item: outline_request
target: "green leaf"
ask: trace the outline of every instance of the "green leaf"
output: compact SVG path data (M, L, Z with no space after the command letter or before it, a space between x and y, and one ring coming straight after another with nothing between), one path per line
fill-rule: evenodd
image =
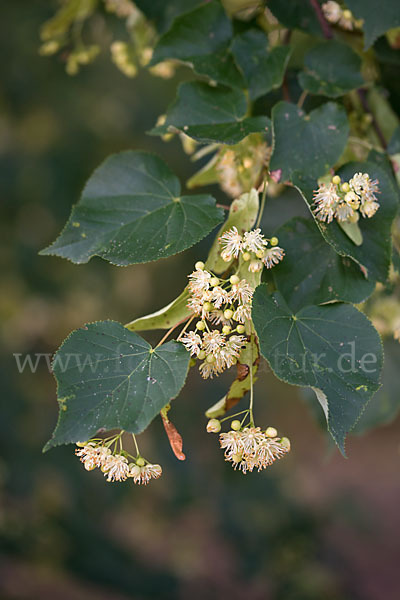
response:
M398 376L400 360L400 345L398 341L387 339L384 343L384 351L385 361L382 376L382 387L371 400L351 433L362 434L376 427L388 424L393 421L399 412L400 406L400 399L398 391Z
M376 39L390 29L400 26L400 13L398 0L386 0L378 5L375 0L346 0L346 5L352 12L357 19L363 19L363 25L365 49L367 49L374 43Z
M268 50L268 39L263 31L256 29L250 29L235 37L232 44L232 51L237 63L241 70L249 90L250 98L254 100L267 93L273 89L282 85L283 78L290 55L290 46L279 46Z
M205 413L208 418L217 418L224 415L240 401L251 389L251 379L253 383L257 380L256 376L259 368L260 356L259 348L254 335L252 335L248 343L242 351L238 360L237 371L237 376L230 386L228 392L224 397L211 407ZM250 367L252 364L252 378L250 374Z
M227 144L235 144L251 133L267 131L270 127L270 120L266 117L261 116L255 117L245 117L247 110L247 101L243 92L222 86L212 87L203 82L186 82L179 86L176 100L172 103L167 112L165 123L149 132L153 135L163 135L169 131L180 131L202 143L217 142Z
M315 391L326 415L329 431L343 454L345 454L345 437L354 426L372 396L380 386L379 380L383 361L382 345L378 333L366 317L351 305L345 304L331 304L323 306L307 306L295 314L289 308L280 294L267 295L267 286L263 284L257 288L253 300L253 322L259 338L261 353L267 360L275 374L284 381L294 385L310 387Z
M373 291L375 286L373 282L367 280L356 263L349 258L338 255L329 243L325 241L317 227L313 221L295 217L281 227L276 233L279 240L279 245L285 249L285 256L282 262L275 266L272 270L275 285L292 310L297 310L301 307L311 304L318 304L341 301L359 303L366 299Z
M388 175L382 168L371 162L352 162L343 166L338 172L343 181L347 181L357 172L368 173L372 179L378 179L380 193L378 199L381 206L371 219L361 218L358 223L363 237L363 243L359 246L355 245L343 231L336 221L329 224L315 220L324 238L335 250L340 255L350 257L362 267L369 280L374 281L386 282L391 261L392 247L391 227L398 208L398 193ZM310 207L313 201L313 190L317 189L318 184L305 178L298 176L292 180Z
M274 148L269 167L272 171L281 170L281 181L291 179L295 171L308 174L309 177L318 177L322 175L337 161L344 150L349 132L349 126L344 108L335 103L329 102L314 110L308 115L295 105L287 102L279 102L274 106L272 113Z
M183 321L192 314L191 310L187 307L187 304L189 297L188 289L186 287L181 294L173 301L161 309L151 314L136 319L124 326L131 331L145 331L159 329L169 329Z
M116 265L126 265L151 261L170 256L195 244L207 235L223 218L223 211L215 206L215 200L208 195L180 196L180 182L159 157L142 152L127 151L109 157L96 169L84 188L80 201L72 210L70 218L61 234L51 246L40 252L44 255L55 255L69 259L75 263L87 263L93 255L99 256Z
M282 0L268 0L268 7L281 24L290 29L294 29L296 28L315 35L322 35L321 27L315 12L312 7L311 3L307 0L285 0L283 3Z
M221 250L219 239L224 232L235 226L241 234L251 229L256 221L259 208L259 199L257 190L253 189L248 193L242 194L238 199L234 200L230 206L229 214L227 219L220 229L210 250L206 263L205 268L216 274L220 274L227 270L230 264L224 261L220 256Z
M239 88L244 87L243 77L239 71L229 50L231 40L233 32L231 23L220 3L212 0L176 18L171 28L161 37L156 46L150 65L154 65L166 59L176 59L192 67L197 74L204 75L216 82Z
M154 22L158 31L162 33L169 29L175 18L199 5L203 0L150 0L135 0L135 3L142 13L150 20Z
M184 384L187 375L190 356L182 344L171 341L153 350L146 341L117 322L104 321L89 324L71 333L56 353L53 363L53 371L58 384L59 419L51 440L45 445L45 450L57 445L89 440L100 429L110 430L116 428L135 433L141 433L165 406L178 395Z
M361 86L364 82L360 72L361 68L361 59L348 45L334 40L319 43L310 50L306 55L304 61L305 71L299 74L299 82L303 89L313 94L317 94L335 98L345 94L352 90Z

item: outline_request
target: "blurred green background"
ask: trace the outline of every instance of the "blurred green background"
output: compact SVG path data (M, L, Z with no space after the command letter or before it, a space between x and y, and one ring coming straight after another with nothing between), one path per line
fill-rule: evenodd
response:
M338 600L397 600L400 596L398 571L400 518L399 511L399 420L348 442L348 461L328 445L326 435L318 428L298 390L279 383L264 365L256 392L257 421L275 426L292 440L292 454L265 472L241 475L224 462L216 437L205 433L204 410L223 395L230 375L204 384L194 369L180 398L173 405L172 418L183 436L187 462L175 460L158 419L140 439L144 455L163 466L163 476L144 489L129 483L107 484L100 472L87 473L74 455L73 447L61 447L43 455L41 451L55 424L57 412L55 381L42 358L35 373L18 371L13 353L53 353L70 331L89 321L111 318L123 323L163 305L179 294L195 261L206 256L209 240L188 252L155 264L118 268L96 258L82 267L37 253L58 234L91 171L111 152L130 148L157 151L183 180L195 171L177 141L166 144L145 134L173 96L176 81L166 82L144 73L131 81L118 72L104 51L97 61L74 78L67 76L60 58L40 58L37 51L39 25L53 14L55 4L45 1L2 0L0 30L1 66L0 119L1 197L0 252L2 267L0 309L2 332L0 446L0 599L89 600L159 599ZM277 224L305 211L300 199L288 197L283 211L280 199L271 200L263 226L269 234ZM215 191L219 201L227 202L222 193Z

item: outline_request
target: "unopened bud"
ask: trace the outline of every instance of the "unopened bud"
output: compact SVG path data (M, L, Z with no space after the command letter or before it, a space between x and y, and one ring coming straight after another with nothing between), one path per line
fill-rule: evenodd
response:
M230 278L230 283L233 284L238 284L240 280L240 278L236 275L232 275Z
M235 431L239 431L241 427L241 422L238 420L233 420L231 423L231 429Z
M219 433L221 430L221 424L219 420L214 418L212 419L210 419L207 424L206 429L208 433Z
M268 427L265 432L265 433L267 436L272 438L277 437L278 433L276 429L277 428L272 427Z
M195 264L195 269L198 270L204 270L205 266L204 262L200 261L197 261Z

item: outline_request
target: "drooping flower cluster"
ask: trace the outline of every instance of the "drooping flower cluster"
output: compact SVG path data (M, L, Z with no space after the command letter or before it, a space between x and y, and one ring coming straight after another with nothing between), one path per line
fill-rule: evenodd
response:
M275 428L269 427L263 432L260 427L250 426L239 430L233 429L226 433L220 433L219 439L221 447L224 451L225 460L231 462L234 469L239 469L244 474L251 472L256 468L259 472L264 469L273 464L274 461L281 458L290 451L290 442L288 438L279 438Z
M279 240L275 237L268 240L266 239L259 228L245 232L243 236L238 232L237 227L233 227L222 234L220 241L222 249L221 256L226 262L230 262L233 258L237 259L240 253L244 261L249 263L248 270L253 273L261 271L264 266L269 269L280 262L284 256L284 250L278 246ZM270 243L271 248L267 248Z
M357 222L359 218L359 212L365 218L371 218L380 207L375 194L379 193L378 184L378 180L371 180L367 173L357 173L347 182L342 183L339 176L335 175L332 179L330 185L322 184L314 193L313 211L316 217L321 221L329 223L335 218L340 222Z
M329 0L322 5L322 10L326 20L332 24L336 25L343 29L350 31L354 29L358 29L362 27L363 21L358 19L355 19L351 11L342 7L339 3L333 0Z
M251 317L251 302L254 290L247 281L234 275L227 280L221 280L208 271L204 269L204 264L199 262L195 271L189 275L189 284L190 298L187 306L201 319L196 324L196 331L189 331L180 339L192 356L204 361L199 368L203 378L208 378L220 373L236 363L242 349L247 343L245 335L246 323Z
M162 472L161 466L157 464L151 464L140 456L133 463L128 463L128 453L113 453L109 447L105 445L102 440L92 440L84 443L79 443L75 452L83 464L86 470L90 471L96 468L100 468L108 482L120 481L124 481L129 478L133 479L134 483L147 485L151 479L156 479L161 476Z

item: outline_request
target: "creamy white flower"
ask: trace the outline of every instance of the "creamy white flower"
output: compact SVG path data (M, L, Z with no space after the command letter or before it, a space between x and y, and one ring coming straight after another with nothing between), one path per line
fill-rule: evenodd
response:
M353 191L359 195L365 195L369 196L373 195L378 192L379 192L378 187L379 180L371 180L368 174L359 172L352 177L349 182L350 187Z
M238 322L244 325L247 319L248 321L251 317L251 304L239 304L233 315L233 319Z
M320 220L329 223L332 221L335 214L335 210L340 198L337 192L337 189L335 185L331 183L328 187L323 183L314 194L314 206L313 211L316 217Z
M89 471L97 467L101 467L111 453L111 449L107 448L101 444L97 444L94 442L88 442L84 447L78 448L75 452L76 454L84 465L85 469Z
M197 296L193 296L188 300L187 307L196 315L200 315L203 308L203 303L202 299Z
M354 216L354 212L352 208L345 202L342 202L337 205L335 212L335 217L336 217L338 221L343 222Z
M224 256L237 258L242 249L243 239L239 232L235 226L223 233L219 240L223 250Z
M255 453L258 447L263 440L266 435L261 431L260 427L246 427L241 433L241 449L246 455Z
M190 289L193 294L201 294L205 291L209 289L210 285L211 274L205 270L199 269L191 273L188 277L190 278L189 286Z
M226 433L221 433L219 437L221 449L225 450L225 457L231 456L237 454L241 451L242 446L241 445L241 432L232 430Z
M342 9L338 3L332 0L329 0L322 5L322 10L325 17L328 22L334 24L338 22L342 15Z
M239 301L242 304L248 304L251 300L254 292L253 288L249 285L245 279L242 279L239 283L233 284L231 290L230 295L231 299Z
M204 379L211 378L220 372L217 365L215 363L213 364L206 362L204 362L200 365L199 370L201 374L201 375Z
M243 249L250 251L255 253L260 250L264 250L262 249L269 244L261 233L261 229L259 228L254 230L250 231L244 233Z
M285 254L284 250L278 246L276 246L271 248L267 249L265 255L263 259L264 265L269 269L280 262L283 258Z
M148 464L141 468L141 473L140 477L141 479L140 483L146 485L148 484L151 479L158 479L162 474L162 469L160 465L156 464Z
M380 206L379 203L373 200L366 200L361 204L360 211L364 217L371 218L376 213Z
M220 434L220 442L221 448L225 450L224 454L226 460L232 462L232 468L241 470L243 474L256 468L260 471L264 469L283 456L290 450L290 441L286 438L272 438L268 436L258 427L248 427L240 431L231 431L227 433Z
M231 335L228 340L227 343L227 347L228 347L234 351L239 353L240 349L245 346L247 342L246 337L242 335Z
M226 319L224 315L224 311L219 309L211 311L209 321L210 319L210 322L216 325L231 325L231 319Z
M228 369L235 364L240 353L228 345L219 350L217 357L216 356L217 367L221 369L221 371L226 368Z
M218 309L224 304L229 303L230 299L228 294L226 290L219 286L215 286L212 291L212 295L211 300L216 308Z
M203 335L202 349L208 354L214 354L217 350L225 345L225 337L219 330L214 330L210 332L205 332Z
M108 482L115 481L122 481L126 480L129 475L130 470L129 467L128 462L126 457L120 454L110 455L102 466L102 469L106 477Z
M202 337L193 331L190 331L180 340L184 345L190 352L192 356L197 356L200 351L201 344L202 344Z

